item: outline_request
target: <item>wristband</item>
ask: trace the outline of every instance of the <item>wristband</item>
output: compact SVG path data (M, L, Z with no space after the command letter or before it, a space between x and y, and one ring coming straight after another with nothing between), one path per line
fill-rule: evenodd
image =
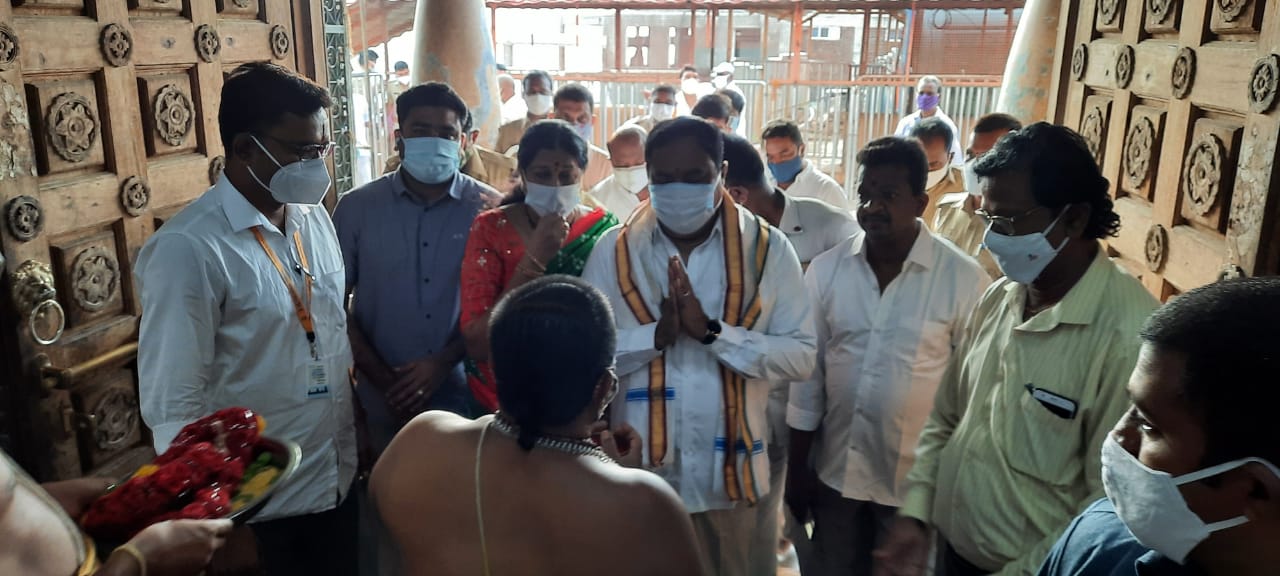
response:
M147 576L147 563L145 558L141 552L132 544L127 543L118 547L112 553L112 557L119 553L123 553L133 558L137 563L140 570L139 572L140 576Z

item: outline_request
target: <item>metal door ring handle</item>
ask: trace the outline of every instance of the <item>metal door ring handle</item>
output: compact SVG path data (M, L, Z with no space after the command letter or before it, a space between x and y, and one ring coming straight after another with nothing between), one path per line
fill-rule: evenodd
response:
M29 319L29 329L34 340L41 345L49 345L53 344L59 340L64 331L66 317L63 309L59 303L53 299L47 299L38 304L31 312ZM42 338L38 333L36 323L37 318L42 317L49 307L56 309L59 316L58 327L55 334L49 339Z

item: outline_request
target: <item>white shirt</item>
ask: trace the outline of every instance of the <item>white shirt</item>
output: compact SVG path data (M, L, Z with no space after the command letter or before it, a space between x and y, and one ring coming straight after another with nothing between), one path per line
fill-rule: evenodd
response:
M965 155L960 145L961 136L957 127L953 120L939 107L933 117L940 119L951 128L953 136L950 151L952 155L951 162L957 165L965 163ZM901 119L895 130L895 136L910 137L913 129L923 118L918 110Z
M847 498L895 507L901 505L905 477L914 462L914 450L953 349L961 339L966 320L990 281L979 265L948 242L933 235L921 221L916 240L900 273L881 295L878 281L865 256L865 234L860 232L812 262L804 280L815 306L815 321L818 337L818 363L811 379L791 384L787 421L793 429L815 431L815 467L821 481Z
M333 225L325 209L289 205L283 235L222 176L216 185L166 223L143 247L137 259L136 278L141 291L142 314L138 360L140 412L152 432L156 452L161 454L184 425L223 408L241 406L256 410L266 421L266 436L297 441L304 456L294 480L279 490L255 521L326 511L336 507L354 479L357 459L352 390L347 373L352 365L343 295L346 272ZM305 301L304 275L294 271L300 262L292 237L299 230L314 283L311 306L317 347L328 385L328 395L309 394L312 353L284 282L251 230L260 225L264 237L280 259Z
M500 117L503 124L526 117L528 112L527 105L519 93L502 104Z
M783 191L788 195L794 197L815 198L842 210L849 210L848 199L842 187L831 177L817 169L813 162L806 159L804 163L804 169L799 172L791 185Z
M791 197L784 194L786 204L778 227L786 234L797 254L802 266L807 267L816 256L832 248L861 230L853 216L848 212L837 208L826 202L812 198Z
M682 498L689 514L734 507L724 488L725 446L721 364L748 378L743 406L754 438L750 457L761 498L769 490L768 461L764 441L768 436L765 412L769 390L788 381L807 378L813 367L815 349L811 310L807 299L794 297L804 290L799 262L787 239L775 229L770 234L765 272L758 288L763 310L753 330L724 325L718 339L708 347L683 335L665 353L667 412L672 423L668 429L668 465L651 470L666 480ZM663 354L654 349L655 323L640 326L621 295L617 277L616 244L620 228L614 228L599 241L588 261L582 277L609 297L617 324L617 370L620 380L620 397L611 407L613 422L631 424L645 439L645 462L648 467L648 363ZM693 289L709 319L721 318L726 284L722 225L718 223L709 238L691 253L686 266ZM660 315L660 298L669 290L666 272L669 258L678 254L676 247L656 226L629 232L647 235L652 244L645 267L632 270L638 288L650 311ZM740 226L753 214L740 209ZM739 448L740 460L746 448Z
M694 94L694 104L691 105L687 102L686 95L678 84L676 87L677 91L675 96L676 106L676 116L687 116L692 115L692 107L702 98L715 92L715 88L709 83L701 82Z
M615 175L612 174L590 191L591 195L621 222L625 222L630 215L641 203L638 194L630 192L617 183Z

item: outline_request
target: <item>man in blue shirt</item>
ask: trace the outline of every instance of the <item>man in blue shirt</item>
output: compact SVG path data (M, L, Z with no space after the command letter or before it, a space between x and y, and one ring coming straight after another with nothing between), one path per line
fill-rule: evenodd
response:
M1133 404L1102 448L1103 481L1108 498L1091 505L1070 525L1039 571L1040 576L1247 576L1280 574L1280 434L1272 423L1280 395L1280 278L1272 277L1221 282L1190 291L1155 312L1142 331L1143 345L1128 387Z

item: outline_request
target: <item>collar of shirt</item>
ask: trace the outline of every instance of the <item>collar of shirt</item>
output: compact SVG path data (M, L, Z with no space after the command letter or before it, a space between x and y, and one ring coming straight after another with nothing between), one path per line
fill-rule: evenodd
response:
M391 175L391 184L395 192L399 195L410 199L418 203L422 202L413 192L409 190L405 182L401 171L403 166ZM461 186L462 174L460 170L452 179L447 192L449 197L455 200L460 200L462 196Z
M967 213L973 214L973 211L967 201L970 196L967 192L954 192L943 195L938 202L938 207L947 206L954 206L963 210Z
M933 266L934 244L923 221L917 218L918 229L916 238L904 263L913 263L927 270ZM854 255L860 255L865 258L865 248L866 232L861 230L854 236L851 250Z
M1204 572L1191 565L1180 565L1167 557L1155 551L1150 551L1135 561L1135 570L1138 576L1205 576Z
M784 199L784 204L783 213L780 219L778 228L789 236L798 235L804 233L805 227L794 199L780 190L775 189L775 194L781 194Z
M223 175L214 186L214 192L234 233L240 232L260 225L269 232L279 232L273 223L245 198L243 194ZM303 221L312 208L304 205L290 205L286 210L286 233L290 233L295 230L299 230Z
M1094 317L1107 286L1108 273L1107 256L1100 246L1094 259L1086 272L1062 300L1014 328L1017 330L1031 332L1048 332L1053 330L1060 324L1088 325L1094 321ZM1026 286L1010 281L1004 288L1009 297L1005 300L1010 303L1025 302Z
M670 248L673 254L678 254L679 250L674 241L668 237L661 227L660 223L652 228L652 240L659 245ZM722 243L721 237L723 228L723 216L718 208L713 216L715 224L707 238L699 246L703 246L713 242Z

